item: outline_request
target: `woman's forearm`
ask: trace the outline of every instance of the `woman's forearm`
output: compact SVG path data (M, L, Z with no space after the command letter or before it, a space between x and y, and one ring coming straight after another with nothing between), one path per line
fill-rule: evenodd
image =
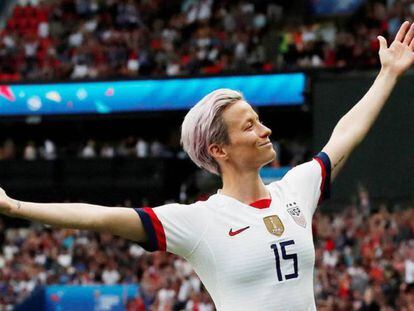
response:
M13 200L13 204L15 204L15 208L13 208L8 216L22 218L29 220L51 225L56 227L67 228L92 230L97 231L101 231L105 228L104 221L104 216L109 207L80 203L36 203Z
M139 242L147 241L147 234L137 213L131 208L115 207L111 207L81 203L37 203L20 201L9 197L1 187L0 189L0 213L12 217L16 217L51 225L55 227L77 229L89 230L101 232L105 231L124 238Z
M352 151L361 143L374 123L396 84L398 75L382 69L371 87L361 100L341 118L335 127L327 144L322 150L327 153L331 161L332 168L331 175L331 182L335 179L341 169Z
M359 102L347 113L340 119L333 132L333 136L336 135L341 136L343 135L348 137L352 140L349 144L354 145L359 144L365 137L385 104L386 101L390 95L397 81L397 75L391 72L385 70L381 70L372 86Z

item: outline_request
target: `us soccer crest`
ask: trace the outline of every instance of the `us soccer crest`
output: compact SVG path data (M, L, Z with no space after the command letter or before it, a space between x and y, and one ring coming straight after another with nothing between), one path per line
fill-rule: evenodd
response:
M265 224L267 229L270 233L275 235L279 237L283 234L284 230L284 226L282 222L278 216L276 215L273 215L265 217L264 216L263 220Z
M304 228L306 228L307 223L305 218L299 207L298 207L296 202L291 203L287 204L286 203L287 210L288 212L296 223Z

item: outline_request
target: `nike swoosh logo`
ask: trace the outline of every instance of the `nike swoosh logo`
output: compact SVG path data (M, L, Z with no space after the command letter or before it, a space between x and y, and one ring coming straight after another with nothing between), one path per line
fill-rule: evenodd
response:
M242 228L235 231L232 230L232 227L229 231L229 235L231 236L234 236L241 233L242 232L248 229L249 228L251 227L249 226Z

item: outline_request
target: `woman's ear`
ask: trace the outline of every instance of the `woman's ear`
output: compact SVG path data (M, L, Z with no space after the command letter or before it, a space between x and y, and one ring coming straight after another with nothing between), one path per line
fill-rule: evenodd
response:
M217 160L223 160L227 159L228 155L224 147L224 146L215 143L210 145L209 144L208 150L209 154L214 158Z

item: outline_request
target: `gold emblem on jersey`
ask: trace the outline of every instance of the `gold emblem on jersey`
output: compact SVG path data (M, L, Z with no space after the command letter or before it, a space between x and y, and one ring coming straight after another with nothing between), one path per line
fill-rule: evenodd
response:
M263 220L265 224L267 229L270 233L275 235L279 237L283 234L284 230L284 226L282 222L278 216L276 215L273 215L265 217L264 216Z

